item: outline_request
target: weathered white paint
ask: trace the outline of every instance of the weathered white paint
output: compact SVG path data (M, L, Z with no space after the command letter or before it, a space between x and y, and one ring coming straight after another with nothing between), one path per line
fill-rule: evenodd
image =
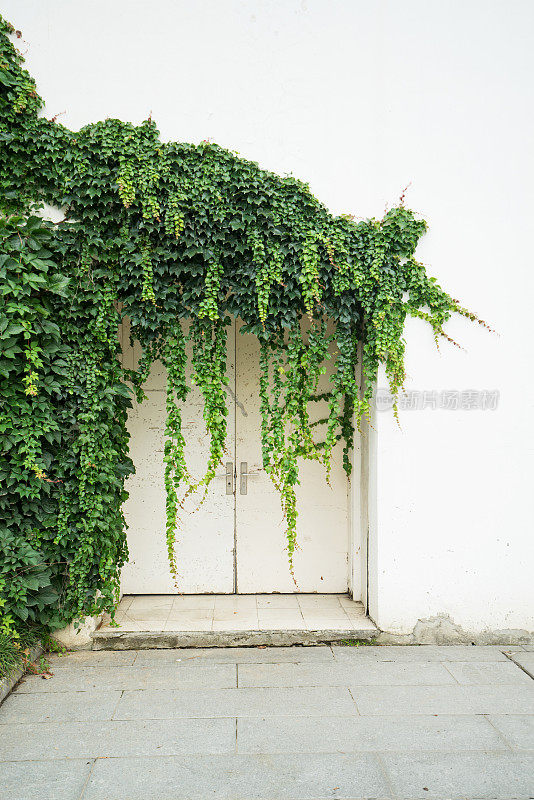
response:
M186 502L177 534L175 552L179 571L176 582L170 577L165 542L165 500L163 456L165 417L165 371L160 363L154 364L145 387L146 398L129 412L130 452L137 469L126 485L130 495L124 508L128 529L129 561L123 569L121 585L125 594L219 593L322 592L345 592L349 579L349 508L348 485L341 461L342 446L335 447L330 486L326 484L324 468L317 464L303 464L298 494L299 512L297 535L301 546L295 556L295 584L289 572L283 521L278 493L261 467L259 388L259 349L256 337L237 333L235 321L228 329L228 430L226 459L238 467L236 494L226 495L224 467L215 479L204 502L199 506L199 494L191 496ZM195 387L183 405L182 416L187 447L186 458L192 476L203 475L208 454L208 442L202 415L202 397ZM127 322L122 331L123 364L132 369L140 356L140 347L130 347ZM240 493L240 462L247 462L249 474L246 496ZM324 417L324 403L318 403L314 413ZM321 390L325 390L329 374L322 377Z
M225 493L224 467L214 478L203 504L199 507L200 493L188 498L180 515L181 524L176 536L175 552L178 571L176 582L170 575L165 536L165 498L163 453L166 410L166 375L162 364L158 361L152 368L144 390L147 397L129 412L130 453L136 467L136 473L128 479L126 487L130 495L124 508L128 529L129 560L122 572L121 589L127 594L201 593L206 592L230 593L234 586L234 497ZM209 441L205 431L202 396L197 387L192 387L186 402L182 406L182 423L187 446L186 457L191 475L197 479L204 474L209 452ZM234 381L235 327L231 325L228 336L227 376ZM127 366L133 368L141 353L139 345L131 348L126 334L122 343ZM235 448L235 415L231 413L228 419L227 447L232 455ZM188 364L191 355L188 343Z
M326 484L325 468L317 462L301 461L299 468L300 485L297 489L297 539L299 547L294 556L295 584L288 569L284 520L281 515L279 494L262 468L260 429L261 425L259 387L259 344L256 337L238 332L236 338L236 463L239 474L241 462L247 463L249 474L247 495L240 494L239 477L236 498L237 587L240 593L269 592L342 592L347 591L352 564L349 555L349 507L348 482L342 464L342 447L339 443L333 451L330 485ZM324 401L313 404L310 414L311 421L327 416L327 405ZM326 374L320 377L319 392L327 390L332 367L330 361ZM324 435L324 426L316 428L318 442ZM359 560L357 548L353 556Z
M399 429L388 413L376 414L372 475L374 479L369 574L371 615L382 629L408 634L419 620L446 613L462 630L476 633L514 629L534 631L534 493L534 387L531 326L534 278L531 243L534 165L532 142L534 53L530 39L534 18L532 2L421 2L381 3L380 40L376 58L380 73L376 131L381 163L377 176L384 196L394 197L397 187L413 180L408 203L426 216L431 226L419 249L420 259L431 266L432 274L468 307L480 313L499 333L495 336L461 319L453 320L447 329L466 351L444 344L439 354L425 325L414 320L406 326L408 389L499 389L500 399L497 411L406 410Z
M50 115L66 110L60 119L73 128L109 115L139 121L152 112L165 137L197 142L208 137L280 172L290 171L310 182L315 193L335 212L379 215L411 180L407 203L424 214L432 226L419 251L439 280L491 322L501 335L497 338L458 320L449 329L468 349L464 353L445 345L438 355L423 324L411 323L407 329L409 386L421 389L500 389L501 397L497 412L405 411L400 431L387 414L379 414L370 434L370 509L369 568L370 610L380 627L401 633L411 631L417 621L443 612L467 630L514 628L533 630L533 382L530 327L533 272L531 250L533 151L531 144L534 5L528 0L448 0L444 2L379 0L275 0L265 3L236 0L158 1L4 0L2 12L24 31L27 66L37 78Z
M69 650L82 650L91 648L93 634L102 620L102 616L95 616L85 617L70 624L63 628L55 630L52 637L63 647Z

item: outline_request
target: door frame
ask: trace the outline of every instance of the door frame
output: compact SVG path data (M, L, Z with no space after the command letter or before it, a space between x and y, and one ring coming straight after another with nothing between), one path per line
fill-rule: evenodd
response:
M376 432L374 404L371 404L371 420L363 417L360 422L360 429L354 440L351 456L352 471L349 486L349 550L348 579L349 591L355 601L361 601L367 614L369 603L369 541L370 529L374 521L372 497L375 490L375 484L373 477L376 467ZM360 343L358 363L358 379L362 394L365 389L362 370L361 347ZM356 432L358 428L354 418L353 422Z

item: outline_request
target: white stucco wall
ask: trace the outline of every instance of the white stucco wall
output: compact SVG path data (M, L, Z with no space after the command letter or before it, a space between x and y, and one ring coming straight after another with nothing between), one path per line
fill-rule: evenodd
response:
M500 332L498 337L459 319L450 325L450 333L466 347L466 353L444 344L439 355L422 323L407 328L409 390L499 390L501 399L495 411L405 411L400 431L387 413L377 413L369 548L370 612L381 628L407 634L418 621L443 612L465 630L534 629L533 380L530 323L533 293L531 233L533 215L532 80L534 57L530 39L534 16L531 0L387 0L262 0L4 0L1 12L25 33L21 46L51 115L65 111L60 120L74 128L110 115L138 122L152 113L165 138L197 142L208 137L280 173L291 172L310 183L313 191L334 211L379 216L411 181L406 203L424 215L431 227L418 252L443 285Z

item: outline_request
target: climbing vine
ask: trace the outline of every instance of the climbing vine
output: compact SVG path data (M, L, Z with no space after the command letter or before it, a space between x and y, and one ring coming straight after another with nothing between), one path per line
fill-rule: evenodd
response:
M428 321L437 340L447 335L442 328L453 312L477 320L436 284L415 256L416 245L427 225L401 203L382 218L356 222L348 216L333 217L301 181L273 174L206 140L198 145L161 141L151 118L137 126L111 118L73 131L41 114L42 102L32 78L23 68L14 30L0 18L0 178L2 197L0 276L6 311L0 324L0 392L2 396L0 462L3 489L0 495L0 589L4 629L30 617L50 628L86 614L114 610L121 566L128 559L122 505L125 498L124 481L134 468L128 456L127 414L133 392L142 401L144 383L155 360L163 361L167 377L164 462L167 499L167 544L171 572L176 578L175 541L184 498L197 492L200 502L224 457L226 433L226 341L230 318L241 317L244 331L256 335L260 343L261 438L264 468L280 493L288 541L289 568L293 572L297 524L297 491L301 458L323 463L328 481L332 449L342 441L344 467L349 475L354 428L368 412L380 364L384 364L395 406L405 378L403 329L407 315ZM189 474L181 410L192 384L199 388L204 404L203 416L210 445L204 476ZM117 330L126 317L143 354L134 370L122 367ZM45 203L62 210L62 220L54 224L41 219ZM311 405L326 400L326 417L311 423ZM328 391L318 391L329 359L333 366ZM356 379L357 366L363 376L363 389ZM189 349L191 381L186 380Z

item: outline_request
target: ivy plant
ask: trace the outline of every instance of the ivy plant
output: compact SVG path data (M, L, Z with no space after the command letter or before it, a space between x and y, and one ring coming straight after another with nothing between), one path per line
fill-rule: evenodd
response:
M162 141L151 118L138 126L110 118L75 131L41 115L42 102L33 79L24 69L12 26L0 18L0 149L2 289L6 305L0 328L2 413L1 584L4 629L30 616L51 626L103 610L113 611L118 595L118 580L127 552L123 514L124 482L133 467L128 455L127 415L132 385L139 401L152 363L161 359L167 374L167 418L164 456L167 499L167 544L172 574L176 575L174 541L183 499L195 491L203 497L226 451L226 341L229 321L238 316L260 343L261 438L264 467L279 492L287 532L289 567L293 571L298 509L296 499L301 458L323 462L327 478L334 445L342 441L347 475L355 427L368 414L379 367L383 363L395 404L405 381L403 328L408 315L427 321L438 341L451 314L478 319L439 287L414 254L427 225L401 202L382 218L355 222L350 216L333 216L300 180L276 175L209 141L193 144ZM210 450L204 476L190 476L180 410L188 395L186 341L191 340L191 379L201 392ZM143 354L135 371L122 368L116 327L127 317ZM56 224L44 223L34 216L46 204L63 209L63 220ZM312 424L309 409L317 400L327 400L327 418ZM328 358L334 359L329 391L317 392ZM363 375L363 387L356 380L357 365Z

